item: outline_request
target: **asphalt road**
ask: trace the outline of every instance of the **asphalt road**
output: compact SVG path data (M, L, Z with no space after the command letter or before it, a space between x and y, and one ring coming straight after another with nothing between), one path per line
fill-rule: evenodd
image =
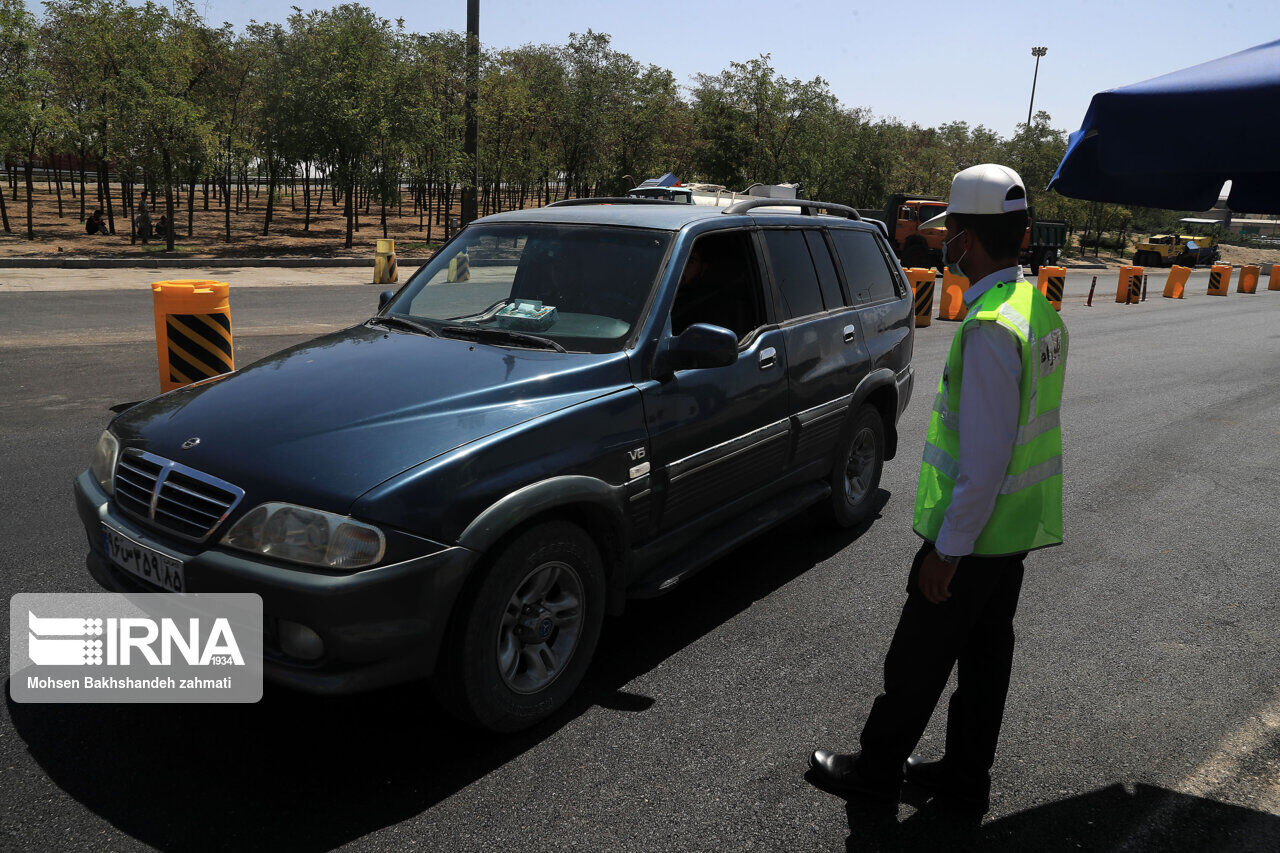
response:
M638 603L611 622L586 682L572 706L536 730L500 739L462 730L435 711L419 685L339 700L317 700L272 688L253 706L7 705L0 719L0 847L37 850L207 849L678 850L944 849L961 845L1000 850L1280 850L1280 537L1280 293L1207 298L1203 271L1194 275L1183 302L1160 299L1163 276L1153 276L1146 304L1115 305L1115 274L1100 272L1094 307L1083 304L1092 273L1070 275L1063 315L1072 333L1063 429L1066 443L1066 544L1030 557L1019 614L1015 670L997 764L993 810L980 832L966 834L904 804L898 827L871 829L864 815L802 781L807 754L816 745L851 750L874 695L915 547L910 518L928 408L954 325L937 322L917 334L917 391L901 423L900 456L885 468L880 516L865 530L832 534L801 518L760 537L661 599ZM0 592L93 591L70 490L113 406L157 391L147 270L67 288L52 269L18 287L6 277L0 289ZM379 287L354 285L364 270L317 270L308 282L256 288L254 270L230 272L238 364L372 313ZM920 749L940 753L943 714L936 714Z

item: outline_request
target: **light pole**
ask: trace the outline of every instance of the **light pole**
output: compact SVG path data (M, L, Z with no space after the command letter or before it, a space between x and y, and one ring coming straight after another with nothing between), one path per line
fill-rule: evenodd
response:
M464 173L465 177L461 201L461 222L465 225L476 219L478 214L477 196L478 192L477 126L476 103L478 92L479 64L479 0L468 0L467 7L466 75L464 154L466 161Z
M1047 47L1041 46L1031 48L1031 53L1036 59L1035 71L1033 77L1033 86L1031 92L1031 99L1029 105L1027 121L1027 128L1030 129L1035 90L1038 77L1038 67L1040 59L1047 53Z

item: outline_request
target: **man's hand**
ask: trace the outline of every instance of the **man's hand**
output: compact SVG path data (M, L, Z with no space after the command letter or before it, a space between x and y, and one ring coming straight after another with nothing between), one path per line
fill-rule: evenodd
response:
M950 597L949 586L957 567L958 563L946 563L939 559L936 550L932 550L924 557L918 576L917 582L921 591L928 601L935 604L945 601Z

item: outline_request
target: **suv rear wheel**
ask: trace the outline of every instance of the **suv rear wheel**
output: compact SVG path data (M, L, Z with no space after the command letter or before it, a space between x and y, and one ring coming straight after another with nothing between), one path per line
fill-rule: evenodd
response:
M534 526L512 540L483 571L487 573L469 597L461 603L432 686L439 701L451 713L466 722L494 731L511 732L536 724L563 706L578 687L593 655L601 629L605 600L605 583L601 558L593 540L581 527L566 521L551 521Z
M839 446L834 467L830 475L831 495L827 502L819 505L817 509L822 520L843 528L853 527L867 518L871 512L873 498L879 484L883 467L885 447L884 428L879 411L872 405L862 405L853 417L851 428Z

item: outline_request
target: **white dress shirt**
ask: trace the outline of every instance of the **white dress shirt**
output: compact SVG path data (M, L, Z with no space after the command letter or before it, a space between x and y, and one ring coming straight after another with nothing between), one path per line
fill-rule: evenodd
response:
M1012 332L992 321L976 321L965 326L961 349L964 365L959 414L959 442L958 475L935 545L937 551L952 557L972 554L974 544L988 521L1003 482L1015 441L1020 404L1021 355L1018 341ZM1011 266L980 279L966 290L963 299L968 308L990 288L1022 280L1020 266Z

